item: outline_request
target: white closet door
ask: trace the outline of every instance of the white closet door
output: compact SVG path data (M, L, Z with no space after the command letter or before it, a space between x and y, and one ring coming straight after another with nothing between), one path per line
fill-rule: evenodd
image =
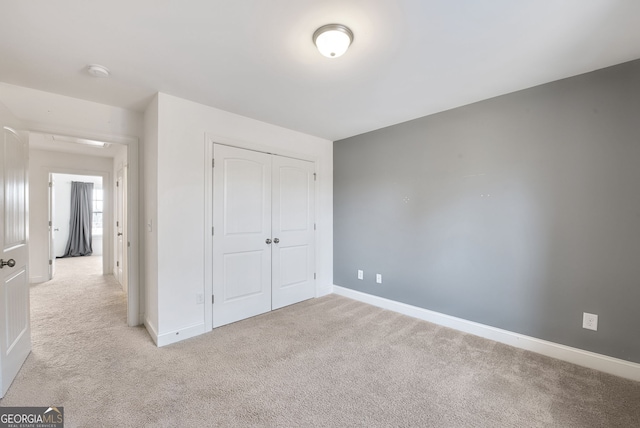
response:
M273 177L272 186L272 234L273 238L272 259L272 309L276 309L314 297L315 293L314 269L315 265L314 240L314 163L275 155L272 158Z
M213 327L217 327L266 312L271 311L271 155L215 144L214 149L215 166L213 170L214 212L213 262L213 293L215 301L213 308Z

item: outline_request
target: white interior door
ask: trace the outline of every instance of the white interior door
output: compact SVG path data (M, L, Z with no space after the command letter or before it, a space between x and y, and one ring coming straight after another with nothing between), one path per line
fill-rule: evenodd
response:
M213 170L214 231L213 244L213 294L214 298L213 327L217 327L266 312L271 311L271 157L266 154L215 144L214 149L215 166Z
M0 298L0 392L3 397L31 350L29 302L28 263L28 222L27 197L28 193L27 168L27 143L21 140L18 134L10 128L3 127L0 145L0 220Z
M55 184L52 172L49 175L49 193L48 197L49 217L49 280L53 279L55 272L55 261L56 257L55 252L55 235L57 231L55 218Z
M273 238L272 255L272 309L276 309L314 297L315 293L314 194L314 163L275 155L272 158L272 234Z
M116 258L115 277L121 285L125 293L127 292L126 255L126 217L126 171L124 167L118 171L116 185Z

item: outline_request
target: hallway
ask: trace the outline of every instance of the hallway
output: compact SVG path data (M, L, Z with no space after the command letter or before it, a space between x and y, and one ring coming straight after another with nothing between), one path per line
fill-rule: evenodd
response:
M56 275L53 280L31 285L30 290L32 345L32 351L6 395L0 402L1 406L20 405L35 406L53 405L64 406L73 402L86 404L101 395L97 392L106 388L104 384L91 384L95 381L89 373L106 370L115 383L119 383L128 374L120 372L119 361L124 361L136 352L135 348L145 344L154 346L144 328L129 328L126 324L126 296L113 276L102 274L102 257L97 256L56 259ZM76 420L81 410L71 405L68 410L70 420ZM20 397L17 403L13 397Z
M60 330L66 334L73 333L77 328L87 329L86 323L90 318L96 325L91 327L98 329L119 324L126 325L126 296L123 292L121 287L112 275L103 275L103 257L94 255L86 257L57 258L55 262L56 269L54 278L49 281L31 285L31 311L32 331L34 343L45 330L51 331L51 322L57 323ZM93 304L98 304L99 300L110 309L96 313L93 309ZM92 312L95 316L100 315L99 320L85 315ZM52 302L56 302L55 308L51 306ZM38 327L44 327L43 323L47 324L46 329ZM77 325L81 322L84 326Z

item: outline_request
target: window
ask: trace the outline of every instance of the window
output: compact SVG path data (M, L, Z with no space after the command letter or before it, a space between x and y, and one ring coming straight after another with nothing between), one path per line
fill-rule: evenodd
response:
M103 189L93 189L93 211L92 228L96 233L99 229L101 231L103 227Z

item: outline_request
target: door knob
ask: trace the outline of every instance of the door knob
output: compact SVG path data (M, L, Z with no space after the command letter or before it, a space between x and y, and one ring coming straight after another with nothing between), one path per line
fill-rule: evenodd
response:
M267 243L265 244L271 244L272 240L269 238L267 238L265 242Z
M121 236L124 234L120 232L116 234L118 235L116 236Z
M16 264L14 259L10 259L5 262L3 259L0 259L0 269L4 267L5 266L14 267L15 265Z
M274 238L273 242L276 244L278 244L280 242L279 238Z

